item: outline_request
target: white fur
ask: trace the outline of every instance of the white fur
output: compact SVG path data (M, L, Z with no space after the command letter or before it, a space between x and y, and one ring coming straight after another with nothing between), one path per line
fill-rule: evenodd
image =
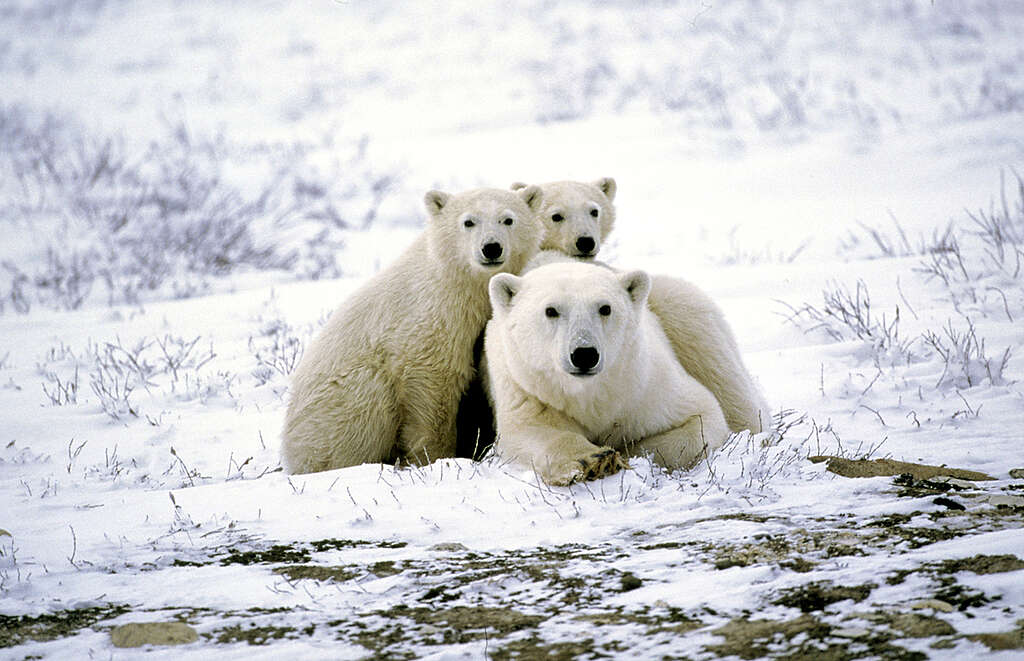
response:
M712 392L718 400L732 431L750 430L757 432L767 430L771 424L770 410L754 379L745 366L732 332L719 307L698 287L682 279L655 274L648 304L660 321L677 359L686 371ZM607 177L591 183L565 181L542 184L544 200L540 213L546 232L542 248L579 258L574 243L577 236L597 233L598 248L613 228L616 212L613 202L616 190L615 180ZM601 205L600 223L591 222L589 211L596 205ZM537 265L558 259L542 252L533 262ZM557 210L564 218L561 223L552 223L551 216ZM594 260L591 253L585 260Z
M455 454L455 417L459 400L474 374L473 345L491 313L486 284L494 273L519 270L538 249L543 230L536 215L541 199L540 190L534 186L514 192L486 188L453 195L432 190L424 197L429 216L427 228L396 262L376 275L341 305L306 351L294 375L283 434L282 457L289 472L305 473L371 462L404 460L419 463Z
M587 463L605 447L633 456L647 453L667 468L686 468L723 442L729 433L721 410L712 394L688 375L675 358L660 325L646 306L651 279L641 271L621 274L599 265L565 261L537 266L521 277L508 274L495 275L489 286L494 316L486 328L487 384L495 410L498 437L497 448L501 454L531 466L550 484L566 484L586 478ZM581 376L570 358L575 350L586 347L595 348L601 357L591 373ZM548 307L559 313L555 318L546 313ZM604 305L611 313L601 314Z
M539 213L545 228L545 237L540 248L556 250L577 258L588 259L596 255L600 248L602 240L612 231L615 221L615 209L613 202L617 190L615 180L606 176L591 183L571 181L550 182L541 185L545 197ZM593 248L582 254L577 242L586 238L593 240ZM511 185L514 191L525 187L525 183L517 182Z

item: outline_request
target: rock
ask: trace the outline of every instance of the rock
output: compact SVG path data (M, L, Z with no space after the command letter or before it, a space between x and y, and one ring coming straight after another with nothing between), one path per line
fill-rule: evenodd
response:
M1004 507L1024 508L1024 496L997 494L988 496L987 502L995 507L1006 506Z
M944 475L940 475L930 480L932 482L948 484L955 488L964 489L971 489L976 488L976 485L970 481Z
M198 634L193 628L182 622L142 622L140 623L130 623L114 627L111 632L111 639L114 646L119 648L140 647L144 645L175 645L192 643L198 640Z
M867 636L870 632L866 629L857 627L842 627L840 628L832 629L830 633L831 635L836 637L853 639Z
M967 508L962 504L949 498L943 497L937 497L932 502L936 505L945 507L948 509L959 511L963 511Z
M995 480L995 478L983 473L962 469L898 461L889 459L853 459L824 455L807 457L814 463L827 462L826 469L838 475L855 478L862 477L895 476L909 473L915 480L926 480L939 476L947 476L963 480Z
M969 639L983 644L991 650L1007 650L1024 649L1024 629L1018 629L1017 631L1005 632L975 634L968 636Z
M1018 479L1024 479L1024 468L1015 468L1008 471L1011 478Z
M443 552L461 552L468 551L468 549L465 545L455 542L453 543L439 543L430 547L429 550Z
M889 623L890 627L906 636L914 638L923 638L937 636L953 635L957 633L956 629L947 622L935 617L911 613L900 613L892 615Z
M944 601L936 599L923 599L910 603L911 608L918 610L925 609L929 609L941 612L953 612L954 608L952 605Z
M629 572L625 572L621 578L621 591L624 592L630 591L638 588L642 586L642 580Z

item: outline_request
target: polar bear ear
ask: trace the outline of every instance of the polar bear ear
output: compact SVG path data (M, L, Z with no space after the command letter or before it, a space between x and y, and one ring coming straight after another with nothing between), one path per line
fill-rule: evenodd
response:
M492 307L495 310L505 311L511 307L513 297L518 293L521 285L521 278L509 273L500 273L492 277L489 282L489 295Z
M609 201L613 201L616 193L617 187L615 180L610 177L604 177L593 182L593 185L602 191L608 199Z
M510 190L517 191L527 187L527 185L525 182L517 181L510 184Z
M436 215L443 210L450 200L451 194L436 190L431 190L426 193L424 197L424 203L428 211L432 216Z
M541 188L536 185L529 185L517 190L518 193L527 204L532 211L539 211L543 196Z
M647 299L651 286L651 281L650 277L646 272L638 270L619 275L619 281L633 302L638 306L646 304Z

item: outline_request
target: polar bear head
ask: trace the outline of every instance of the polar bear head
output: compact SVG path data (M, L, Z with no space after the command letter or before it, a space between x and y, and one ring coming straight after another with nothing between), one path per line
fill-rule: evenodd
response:
M545 227L545 237L541 248L557 250L574 257L584 259L593 258L598 252L602 242L612 230L615 219L615 209L613 203L616 191L616 184L614 178L606 177L590 183L571 181L552 182L541 185L543 200L540 215ZM517 182L511 185L513 190L526 189L526 184Z
M528 186L514 192L498 189L483 188L455 194L432 190L425 195L424 202L430 217L428 227L428 248L435 262L487 278L498 272L518 272L538 250L545 230L537 215L544 197L539 186Z
M635 353L640 338L640 319L645 309L651 281L644 271L618 273L606 267L574 261L549 263L520 276L502 273L491 278L488 288L494 315L487 333L494 331L505 348L506 359L513 378L526 388L538 394L553 387L556 393L578 392L590 382L614 378Z

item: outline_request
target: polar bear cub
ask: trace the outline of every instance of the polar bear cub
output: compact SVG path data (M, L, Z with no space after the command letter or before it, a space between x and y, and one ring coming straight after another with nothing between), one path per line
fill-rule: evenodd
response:
M545 192L539 215L545 228L545 235L541 246L542 250L556 250L578 259L590 259L597 255L603 240L614 229L616 208L613 203L616 192L616 181L609 176L588 183L576 181L559 181L542 184L541 189ZM526 183L516 182L511 185L511 190L520 190L526 187Z
M651 455L656 462L669 469L692 467L707 452L720 446L729 434L722 410L712 394L683 370L659 324L646 305L652 279L642 270L618 274L605 266L561 260L534 268L521 277L506 273L494 276L488 284L493 316L486 329L487 384L495 410L498 453L533 468L548 484L561 485L602 477L628 466L623 456Z
M288 472L306 473L367 463L405 461L422 464L438 458L454 456L456 449L456 414L460 398L474 375L474 344L489 318L488 280L495 273L520 270L537 251L544 231L536 215L542 196L536 185L514 192L497 189L481 189L455 194L431 191L424 197L429 216L426 230L392 265L378 273L347 299L308 348L295 372L283 433L282 456Z

